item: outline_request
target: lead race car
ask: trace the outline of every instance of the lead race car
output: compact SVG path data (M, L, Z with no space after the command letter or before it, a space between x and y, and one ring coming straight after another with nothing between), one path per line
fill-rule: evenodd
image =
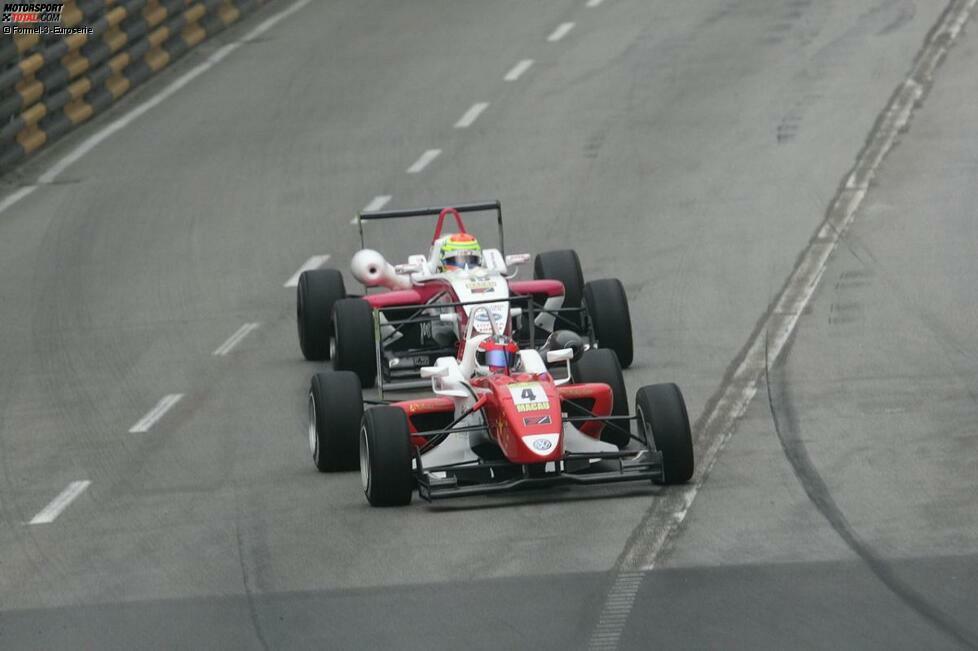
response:
M309 270L300 275L297 292L297 319L300 347L307 360L333 360L334 369L354 371L365 389L378 384L382 397L384 388L414 388L428 384L420 380L420 369L442 356L461 354L466 329L476 303L488 308L476 312L475 332L484 334L494 327L532 348L558 328L569 328L585 336L591 345L614 350L624 368L631 364L633 353L632 333L627 297L619 279L601 279L585 283L577 254L571 250L550 251L535 256L533 280L515 280L520 265L529 261L529 254L505 255L501 204L497 201L444 207L359 213L358 220L362 248L352 257L351 274L369 290L363 296L348 295L339 269ZM390 265L379 252L366 248L363 226L371 221L438 216L428 255L411 255L406 264ZM499 248L483 248L462 222L462 213L494 213L498 224ZM454 218L455 231L450 233L444 229L446 217ZM388 290L368 293L372 287Z
M614 400L624 397L624 385L615 352L605 349L588 350L579 335L557 330L540 350L524 349L494 326L489 334L477 333L470 318L463 356L443 356L420 373L431 381L432 397L381 404L365 410L359 380L353 372L328 372L315 375L309 393L309 442L314 461L321 471L360 470L365 495L372 506L408 505L415 490L425 500L495 493L519 488L638 481L671 484L687 482L695 468L688 416L682 394L676 384L658 384L641 387L635 396L636 415L614 415ZM623 449L603 439L604 430L621 429L638 447ZM566 364L564 377L555 377L546 364ZM486 306L475 306L472 313L488 311ZM637 435L631 432L631 421L637 422Z

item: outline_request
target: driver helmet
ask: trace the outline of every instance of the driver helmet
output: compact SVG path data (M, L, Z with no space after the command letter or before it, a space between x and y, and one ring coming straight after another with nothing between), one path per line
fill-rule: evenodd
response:
M454 233L443 242L440 253L440 271L446 271L460 269L470 269L480 267L482 263L482 251L477 239L469 233Z
M488 367L491 373L504 373L508 375L515 370L519 358L518 354L519 348L515 341L504 335L494 335L488 337L479 344L476 357L478 365Z

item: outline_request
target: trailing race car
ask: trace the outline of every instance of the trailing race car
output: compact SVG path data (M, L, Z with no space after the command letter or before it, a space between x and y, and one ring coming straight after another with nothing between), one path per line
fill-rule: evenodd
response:
M578 334L557 330L540 350L520 349L512 339L494 327L490 334L476 333L470 319L463 356L443 356L420 373L431 380L433 397L381 404L364 410L359 380L353 372L324 372L313 377L309 398L309 444L316 466L322 471L352 470L360 468L364 491L371 506L408 505L415 489L426 500L500 492L523 487L640 481L669 484L686 482L692 476L694 465L690 428L683 396L675 384L654 384L637 390L635 416L628 415L621 370L614 352L606 349L588 349ZM565 377L554 377L546 364L566 363ZM634 440L638 449L619 449ZM631 421L637 421L637 435L631 432ZM489 310L483 306L476 306L473 313Z
M357 296L347 294L341 272L335 269L309 270L300 275L297 292L297 319L300 347L307 360L333 360L334 369L354 371L365 388L373 387L379 376L379 388L426 386L427 382L418 382L420 369L440 357L460 355L467 326L476 305L481 304L487 309L477 311L474 332L485 334L495 328L532 348L558 328L570 329L586 336L590 344L615 351L623 368L631 364L633 356L632 332L627 298L620 280L606 279L585 283L576 252L569 250L545 252L535 257L534 280L515 280L519 265L529 261L529 254L503 255L504 237L501 207L498 201L452 207L359 213L361 250L352 257L351 272L367 289L380 287L389 290ZM407 264L392 266L377 251L365 248L362 225L369 221L437 215L438 219L428 255L411 255ZM491 212L497 215L500 249L482 248L474 236L466 230L460 213ZM446 216L454 217L456 232L442 232Z

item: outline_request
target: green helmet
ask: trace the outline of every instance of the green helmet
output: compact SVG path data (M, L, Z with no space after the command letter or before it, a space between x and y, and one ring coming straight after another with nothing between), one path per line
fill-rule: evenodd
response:
M467 269L480 267L482 263L482 254L480 245L475 237L467 233L455 233L447 238L442 245L440 253L440 267L442 271L453 269Z

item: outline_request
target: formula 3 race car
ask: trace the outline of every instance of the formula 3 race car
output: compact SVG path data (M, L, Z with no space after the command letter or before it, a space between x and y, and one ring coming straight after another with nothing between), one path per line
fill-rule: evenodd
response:
M588 349L577 334L558 330L540 350L520 349L513 340L494 328L491 334L474 333L471 320L462 357L444 356L420 373L431 380L432 397L376 405L365 410L358 377L352 372L328 372L315 375L309 393L309 442L314 462L321 471L360 470L365 494L371 506L408 505L415 490L426 500L496 493L519 488L638 481L667 484L684 483L692 476L694 464L689 422L682 394L676 384L654 384L637 390L634 415L628 415L621 370L614 352L607 349ZM567 364L564 378L556 378L546 364ZM625 403L626 413L617 415L616 403ZM630 442L638 445L620 450L619 445ZM472 313L489 309L478 305Z
M484 334L495 328L513 336L520 344L533 348L557 329L569 329L584 335L592 346L614 349L623 368L631 364L633 356L632 333L627 296L619 279L601 279L585 283L577 254L569 249L538 254L534 262L534 280L514 280L519 266L529 261L529 254L505 255L501 205L498 201L446 207L360 213L358 217L362 248L352 257L351 274L367 288L383 288L387 290L358 296L347 294L341 271L327 268L307 271L300 275L297 291L297 322L300 347L307 360L333 360L334 369L354 371L366 389L378 382L382 397L384 389L426 386L428 381L418 381L420 369L440 357L460 354L467 325L475 304L482 303L486 309L478 311L475 332ZM437 215L437 222L428 255L412 255L406 264L390 265L378 251L365 248L363 225L372 221ZM496 213L500 249L482 248L464 225L462 213ZM454 218L455 232L444 231L446 217Z

